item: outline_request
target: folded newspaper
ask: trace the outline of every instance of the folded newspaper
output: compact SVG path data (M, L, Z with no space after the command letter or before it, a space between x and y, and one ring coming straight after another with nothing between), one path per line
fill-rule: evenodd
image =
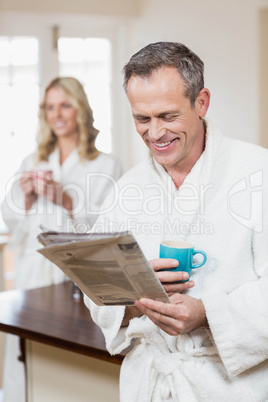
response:
M135 300L145 297L169 303L169 299L161 283L158 279L153 269L145 257L136 240L130 232L116 233L67 233L50 231L46 231L39 234L37 238L44 248L36 250L56 265L91 299L99 306L124 305L133 305Z

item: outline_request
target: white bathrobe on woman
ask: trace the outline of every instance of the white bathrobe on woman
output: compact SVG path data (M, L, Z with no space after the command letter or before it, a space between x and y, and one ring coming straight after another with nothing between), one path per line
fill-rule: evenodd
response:
M164 239L176 239L193 243L196 249L204 250L208 257L205 266L192 270L192 278L195 282L195 287L185 292L190 296L201 299L204 305L210 329L200 328L179 336L171 336L160 329L145 316L132 319L128 327L120 329L125 307L98 307L85 296L85 303L90 308L93 320L101 327L105 337L107 348L111 354L117 354L129 346L132 339L137 339L134 348L125 358L121 369L120 384L121 402L177 401L182 402L206 402L210 401L225 402L263 402L268 400L268 180L268 151L260 147L224 137L209 124L205 150L188 175L178 192L164 169L150 158L135 167L118 181L118 201L116 207L109 197L101 209L101 214L95 226L95 230L132 230L148 260L158 257L160 242Z
M66 279L61 270L37 252L36 250L41 247L36 238L40 230L40 225L53 230L62 231L79 231L86 232L91 228L98 216L98 211L107 194L113 187L115 182L122 174L121 164L112 155L101 153L96 159L80 161L77 149L72 152L61 166L60 163L59 148L50 154L47 162L35 163L35 153L26 157L15 177L11 178L9 189L2 204L2 216L10 231L11 235L10 245L15 257L15 269L14 287L18 289L28 289L60 283ZM52 170L54 180L62 185L63 189L73 198L73 219L69 216L68 211L42 197L38 197L36 201L28 212L25 211L25 197L19 183L22 172L28 172L32 170ZM25 393L24 388L24 367L17 359L19 355L18 338L10 334L7 338L4 371L4 402L23 402Z
M2 216L11 233L11 240L10 245L15 254L15 288L28 289L62 282L64 278L62 271L36 251L40 246L36 238L41 229L41 225L52 230L63 231L89 231L98 216L98 211L106 196L113 187L116 180L121 176L122 172L120 164L112 155L101 153L96 159L80 161L77 149L72 152L61 166L59 151L57 147L49 156L48 161L35 164L35 153L25 158L17 174L11 180L10 188L2 204ZM69 216L68 211L42 197L38 197L29 211L25 211L25 197L19 183L22 172L28 172L32 170L52 170L53 180L61 184L64 190L73 198L73 219Z

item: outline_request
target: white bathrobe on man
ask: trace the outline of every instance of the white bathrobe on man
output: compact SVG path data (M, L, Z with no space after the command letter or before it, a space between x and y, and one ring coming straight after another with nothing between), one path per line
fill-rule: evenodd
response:
M148 260L158 257L160 242L164 239L183 240L194 244L195 248L206 251L208 259L204 266L192 271L192 278L195 282L195 287L187 291L188 295L202 300L210 329L201 328L179 336L171 336L160 329L145 316L132 319L128 327L120 329L125 307L98 307L85 296L85 303L90 308L93 320L102 328L110 354L118 353L131 344L131 339L136 338L135 348L125 357L121 370L120 393L122 402L152 402L164 401L201 402L215 401L220 402L259 402L268 400L268 186L268 151L260 147L224 137L214 128L208 125L205 150L178 191L163 167L150 158L135 167L120 179L118 186L118 199L116 204L113 198L108 198L102 208L102 214L95 226L96 231L131 230Z

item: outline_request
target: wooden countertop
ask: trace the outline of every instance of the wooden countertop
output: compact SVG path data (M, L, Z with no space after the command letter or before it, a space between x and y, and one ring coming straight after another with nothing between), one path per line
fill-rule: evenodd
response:
M114 363L121 364L124 357L125 353L115 356L111 356L105 347L105 343L103 335L100 329L92 320L90 316L90 312L84 304L83 300L77 301L72 298L72 282L64 282L66 283L26 291L22 290L15 290L0 292L0 331L17 335L23 338L28 339L96 358Z

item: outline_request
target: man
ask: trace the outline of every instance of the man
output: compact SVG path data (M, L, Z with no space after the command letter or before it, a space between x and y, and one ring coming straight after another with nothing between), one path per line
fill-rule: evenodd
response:
M224 137L204 119L209 106L210 94L203 81L203 61L181 43L162 42L148 45L133 56L124 68L125 79L124 83L137 131L151 152L148 159L130 170L119 182L117 204L108 198L102 208L103 213L96 225L96 230L131 230L170 296L170 303L144 299L135 302L136 307L97 307L89 299L85 299L94 320L103 330L107 347L111 354L119 353L136 338L134 349L126 356L122 366L120 381L120 396L122 402L177 401L222 401L247 402L268 400L268 216L266 207L268 200L268 151L260 147ZM182 240L193 243L196 248L204 250L208 257L207 263L192 274L192 280L182 284L174 283L183 279L182 274L158 270L176 266L179 262L169 259L158 259L159 245L162 239Z

